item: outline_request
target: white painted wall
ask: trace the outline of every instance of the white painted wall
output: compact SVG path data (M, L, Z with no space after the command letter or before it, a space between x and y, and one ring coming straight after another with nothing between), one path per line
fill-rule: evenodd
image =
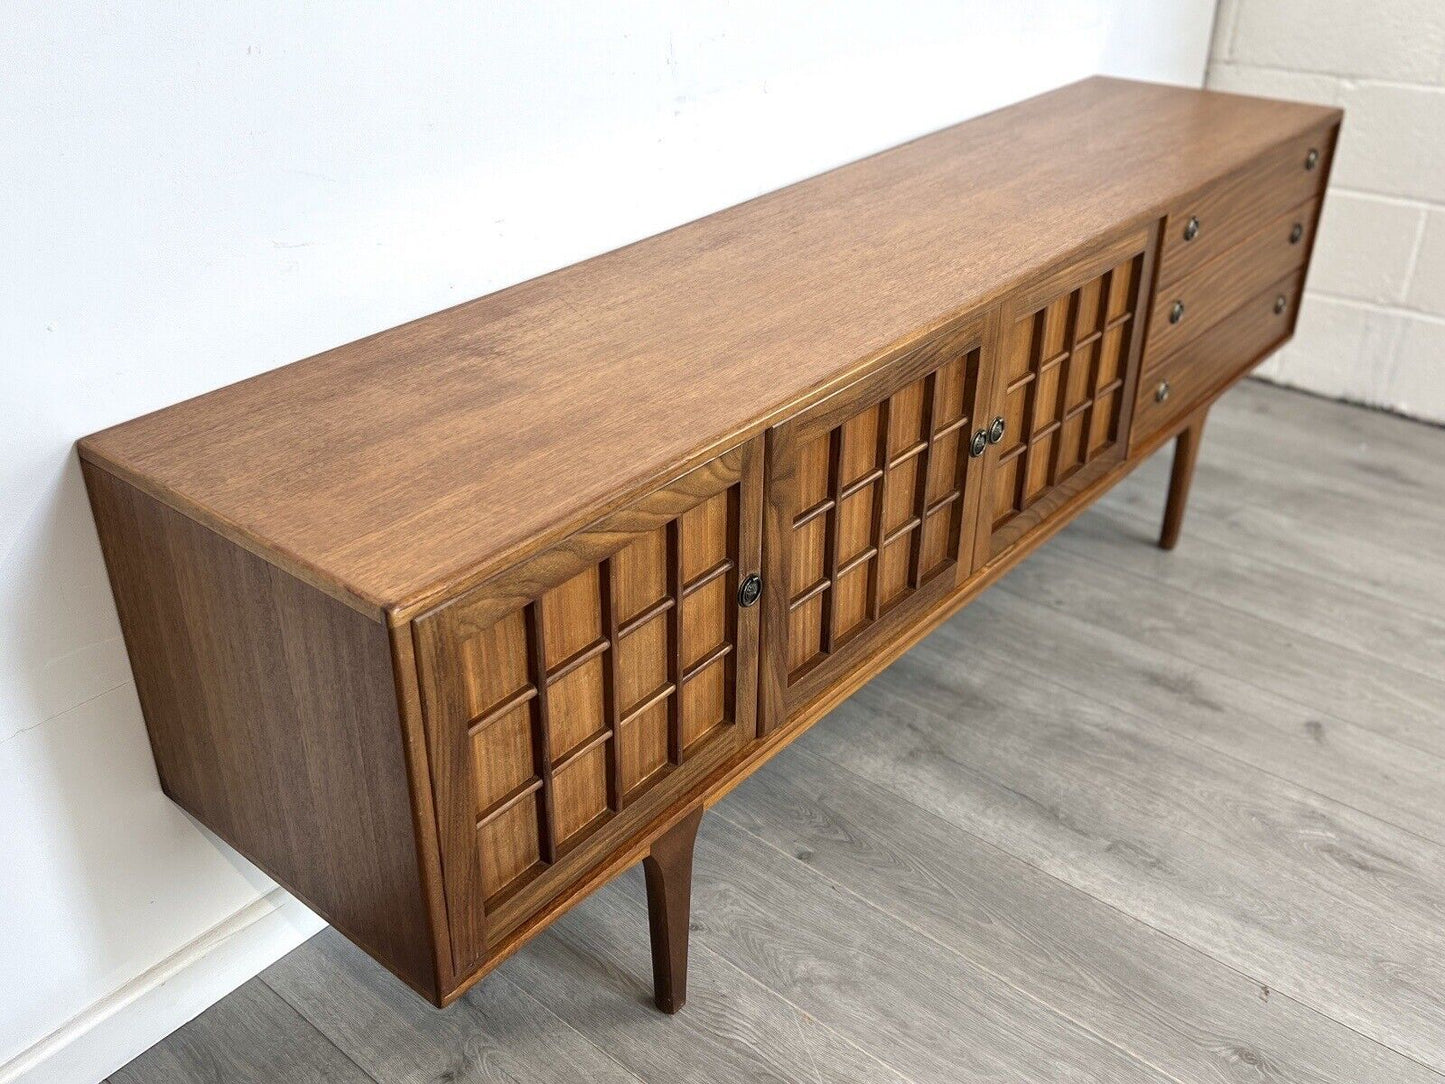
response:
M0 276L0 971L0 1081L97 1079L317 929L316 919L183 815L160 794L71 444L84 433L592 255L917 135L1099 70L1198 85L1207 53L1214 0L1045 0L810 4L786 0L361 5L325 0L308 3L96 4L27 1L8 5L0 42Z
M1295 340L1257 371L1266 379L1445 423L1445 2L1427 0L1221 0L1207 83L1212 88L1343 106L1346 116Z

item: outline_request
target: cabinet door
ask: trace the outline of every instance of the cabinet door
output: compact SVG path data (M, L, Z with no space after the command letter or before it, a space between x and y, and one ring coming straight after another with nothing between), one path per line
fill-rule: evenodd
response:
M1140 230L1018 292L1003 303L1000 317L998 362L987 416L994 440L984 457L986 473L983 523L977 535L977 561L981 566L1013 546L1067 500L1118 463L1124 457L1142 339L1142 315L1154 251L1153 230Z
M484 957L488 944L545 905L633 831L755 735L758 606L739 606L739 584L760 567L761 438L734 450L417 619L413 627L425 715L455 965L461 975Z
M815 697L912 617L945 594L970 570L977 502L978 461L970 456L986 339L984 321L976 320L946 330L870 375L768 432L765 601L762 724L764 731L780 726L792 711Z

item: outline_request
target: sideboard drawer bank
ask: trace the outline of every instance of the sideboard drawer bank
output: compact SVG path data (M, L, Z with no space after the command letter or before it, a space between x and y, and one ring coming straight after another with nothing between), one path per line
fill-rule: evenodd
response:
M1048 537L1167 440L1178 438L1161 545L1174 545L1208 406L1292 332L1341 114L1336 110L1096 77L968 122L627 247L84 438L79 451L162 784L169 795L430 1001L444 1006L588 893L639 859L646 868L657 1005L671 1012L684 1002L693 837L705 808Z

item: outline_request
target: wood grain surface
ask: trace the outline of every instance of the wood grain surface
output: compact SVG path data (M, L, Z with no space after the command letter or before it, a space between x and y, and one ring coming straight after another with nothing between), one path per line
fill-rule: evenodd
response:
M1262 1066L1277 1080L1308 1084L1344 1079L1433 1081L1433 1073L1332 1023L1295 1000L1267 993L1264 984L1042 872L950 821L931 815L860 775L801 748L753 776L718 814L799 862L799 880L816 879L819 892L841 889L922 934L944 957L965 959L1120 1045L1173 1081L1216 1084L1253 1079Z
M1204 183L1339 117L1335 110L1096 77L1021 103L621 249L104 431L82 441L80 452L373 617L392 607L395 618L592 518L841 384L889 350L990 301L1122 225L1154 219Z
M1278 347L1293 333L1303 289L1303 272L1298 272L1270 284L1211 330L1183 344L1181 348L1161 363L1149 367L1155 358L1146 353L1143 373L1138 382L1130 445L1131 455L1169 428L1178 428L1185 418ZM1281 297L1285 307L1278 309Z
M1247 382L1213 408L1194 483L1189 523L1173 555L1153 548L1170 466L1164 449L1043 549L712 808L701 831L695 877L689 1006L674 1018L652 1009L643 874L632 869L559 918L447 1011L432 1011L334 931L326 931L113 1077L124 1084L456 1081L887 1082L1146 1080L1192 1084L1445 1083L1445 1013L1438 1004L1445 902L1445 701L1438 678L1445 546L1442 430ZM1410 691L1414 710L1386 697L1389 684Z
M162 787L170 797L429 998L440 996L388 640L386 630L96 467L86 464L87 484Z
M1319 209L1317 199L1289 210L1269 222L1256 234L1180 280L1157 291L1151 317L1148 355L1143 364L1147 370L1197 339L1209 336L1218 323L1263 294L1273 283L1304 267L1312 242ZM1178 304L1181 318L1175 323L1171 309ZM1297 227L1299 239L1292 241Z
M85 439L80 449L158 763L169 794L436 1004L444 1007L606 881L647 855L659 1007L682 1003L690 925L684 920L691 845L657 862L685 824L1063 528L1185 424L1162 544L1176 544L1209 403L1295 325L1293 304L1274 314L1275 285L1287 270L1298 288L1313 236L1283 217L1244 232L1258 179L1334 129L1339 112L1095 78L907 145L639 244ZM993 1009L958 1001L928 1011L966 1014L980 1046L1008 1046L967 1063L982 1074L1130 1079L1140 1067L1065 1014L1039 1014L1022 1037L1003 1029ZM994 662L969 661L978 671L919 674L899 697L929 718L977 700L1011 720L1016 747L1097 739L1043 723L1039 686L1013 693ZM1161 223L1195 200L1237 225L1240 241L1176 280L1203 329L1172 330L1154 283ZM1396 675L1319 682L1339 719L1390 740L1429 717L1434 675L1404 668ZM1103 575L1061 582L1048 605L1084 611L1085 626L1125 633L1142 610ZM1184 601L1164 592L1151 646L1192 632ZM777 883L792 912L829 929L856 920ZM1254 641L1286 680L1305 682L1305 650ZM1224 623L1205 613L1201 663L1222 669ZM860 1005L827 1006L846 1042L862 1043ZM909 976L876 959L873 982L900 1001ZM892 936L867 917L868 937L828 946L873 954ZM815 991L782 973L779 994L821 1014ZM1144 355L1158 358L1159 395L1135 398ZM875 1003L866 1010L901 1042L910 1023ZM1008 582L1035 584L1055 566L1047 553ZM1310 186L1323 191L1327 170L1292 164ZM1378 976L1356 975L1357 989L1384 995ZM1285 208L1312 223L1318 198ZM1306 983L1324 967L1314 959L1293 978ZM930 746L914 749L926 787ZM980 762L1015 748L978 746Z
M896 666L898 681L868 686L834 716L827 745L811 733L801 743L962 826L1042 869L1247 973L1267 972L1270 986L1413 1058L1438 1066L1445 1046L1445 994L1433 978L1445 951L1439 922L1445 902L1437 870L1445 857L1441 846L1290 783L1217 755L1154 720L1120 710L1077 692L1086 675L1070 674L1068 686L1040 678L997 692L1000 675L1015 675L1005 641L979 651L969 611L958 619L958 640L931 643ZM988 725L959 726L960 711Z
M313 1028L261 981L255 978L228 996L225 1000L173 1034L166 1042L150 1049L111 1077L110 1084L192 1084L196 1082L251 1082L271 1084L371 1084L372 1079L338 1048L321 1040Z
M1274 217L1323 193L1331 166L1337 132L1323 126L1281 144L1269 153L1245 165L1221 181L1187 197L1172 210L1165 225L1159 280L1165 287L1206 264L1262 229ZM1311 149L1320 154L1313 167L1309 166ZM1192 220L1196 224L1192 231L1186 229Z

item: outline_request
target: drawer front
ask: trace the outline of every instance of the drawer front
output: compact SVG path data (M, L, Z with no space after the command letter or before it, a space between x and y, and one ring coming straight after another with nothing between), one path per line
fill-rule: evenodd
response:
M761 438L725 455L422 617L413 625L441 840L449 921L459 974L483 959L487 944L540 908L693 782L755 736L758 605L740 606L740 585L760 564Z
M1162 290L1255 234L1287 210L1323 194L1338 130L1332 127L1306 134L1285 144L1236 173L1212 185L1170 213L1166 222L1158 280Z
M1038 525L1048 513L1122 457L1142 339L1140 307L1148 296L1149 258L1157 232L1139 231L1112 243L1103 252L1056 273L1003 304L998 373L992 383L992 403L987 416L1002 419L1002 437L984 454L987 468L976 559L981 564L995 558Z
M1214 324L1305 263L1316 225L1320 201L1314 199L1277 217L1259 233L1169 287L1157 290L1151 316L1144 360L1146 372L1201 335L1206 334Z
M1282 343L1293 331L1305 273L1298 271L1264 289L1240 308L1149 372L1141 379L1130 447L1136 447L1199 407Z
M952 588L969 569L961 554L971 554L972 501L978 472L968 449L979 424L976 414L985 345L984 321L976 320L942 332L858 382L768 433L766 657L763 667L763 727L770 730L836 680L903 621Z

